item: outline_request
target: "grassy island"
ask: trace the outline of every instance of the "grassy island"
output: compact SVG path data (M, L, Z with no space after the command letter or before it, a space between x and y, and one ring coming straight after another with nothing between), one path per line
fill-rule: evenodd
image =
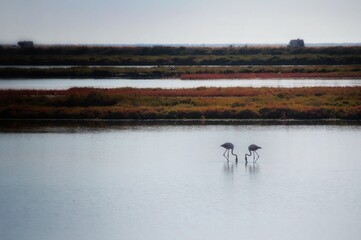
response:
M326 88L322 87L308 88L205 88L192 89L136 89L130 88L106 89L75 88L67 90L0 90L0 119L135 119L172 119L176 120L183 119L352 119L361 120L361 87L334 87Z

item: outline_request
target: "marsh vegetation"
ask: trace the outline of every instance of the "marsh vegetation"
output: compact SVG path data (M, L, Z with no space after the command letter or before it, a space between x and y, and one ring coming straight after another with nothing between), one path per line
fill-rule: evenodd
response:
M298 48L276 47L172 47L164 46L142 47L108 47L102 46L98 47L84 46L48 46L26 49L0 48L0 64L3 65L332 65L361 64L361 47L314 47Z
M0 117L4 119L8 118L29 119L166 119L305 119L322 119L327 118L350 119L361 119L361 87L292 88L202 88L191 89L138 89L130 88L108 89L75 88L67 90L0 90Z

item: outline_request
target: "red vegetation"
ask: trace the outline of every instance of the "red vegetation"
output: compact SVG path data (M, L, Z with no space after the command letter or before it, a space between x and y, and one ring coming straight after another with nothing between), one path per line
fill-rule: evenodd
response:
M361 72L341 72L309 73L289 72L275 73L269 72L267 73L229 73L225 74L215 73L205 73L185 74L181 74L181 79L186 80L192 80L221 79L267 79L290 78L361 78Z

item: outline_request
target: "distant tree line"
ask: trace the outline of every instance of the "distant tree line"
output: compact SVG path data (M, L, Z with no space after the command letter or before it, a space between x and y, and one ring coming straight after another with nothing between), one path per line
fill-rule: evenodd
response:
M142 47L103 47L81 46L54 46L44 47L43 46L25 49L6 47L1 48L0 54L5 54L56 55L86 55L90 54L103 55L127 55L150 56L169 55L173 56L190 55L237 55L241 54L250 55L258 54L267 55L272 55L317 54L338 55L361 54L361 47L312 47L299 48L277 47L174 47L164 46Z
M0 48L0 64L3 65L322 65L336 65L361 64L361 47L314 47L298 48L276 47L171 47L165 46L143 47L101 47L79 46L50 46L48 47L38 47L23 49L6 47Z

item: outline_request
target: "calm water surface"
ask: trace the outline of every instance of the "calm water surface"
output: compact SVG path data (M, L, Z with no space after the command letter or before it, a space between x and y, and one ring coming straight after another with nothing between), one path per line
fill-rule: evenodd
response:
M10 79L2 79L0 82L0 89L67 89L73 87L115 88L125 87L142 88L185 88L208 87L283 87L287 88L298 87L344 87L361 86L361 79L266 79L247 79L239 80L235 79L229 80L225 79L221 80L191 80L169 79L151 79L153 80L139 79L134 80L126 79Z
M0 231L2 240L50 240L76 239L99 240L124 239L134 240L147 239L282 239L332 239L358 240L361 236L361 151L359 145L361 138L361 126L310 125L306 126L207 125L189 126L124 126L98 129L64 128L46 133L0 133ZM224 150L218 146L227 141L234 142L240 161L237 165L233 160L227 163L222 156ZM260 157L258 163L245 165L243 161L247 147L252 142L264 147L259 151Z

